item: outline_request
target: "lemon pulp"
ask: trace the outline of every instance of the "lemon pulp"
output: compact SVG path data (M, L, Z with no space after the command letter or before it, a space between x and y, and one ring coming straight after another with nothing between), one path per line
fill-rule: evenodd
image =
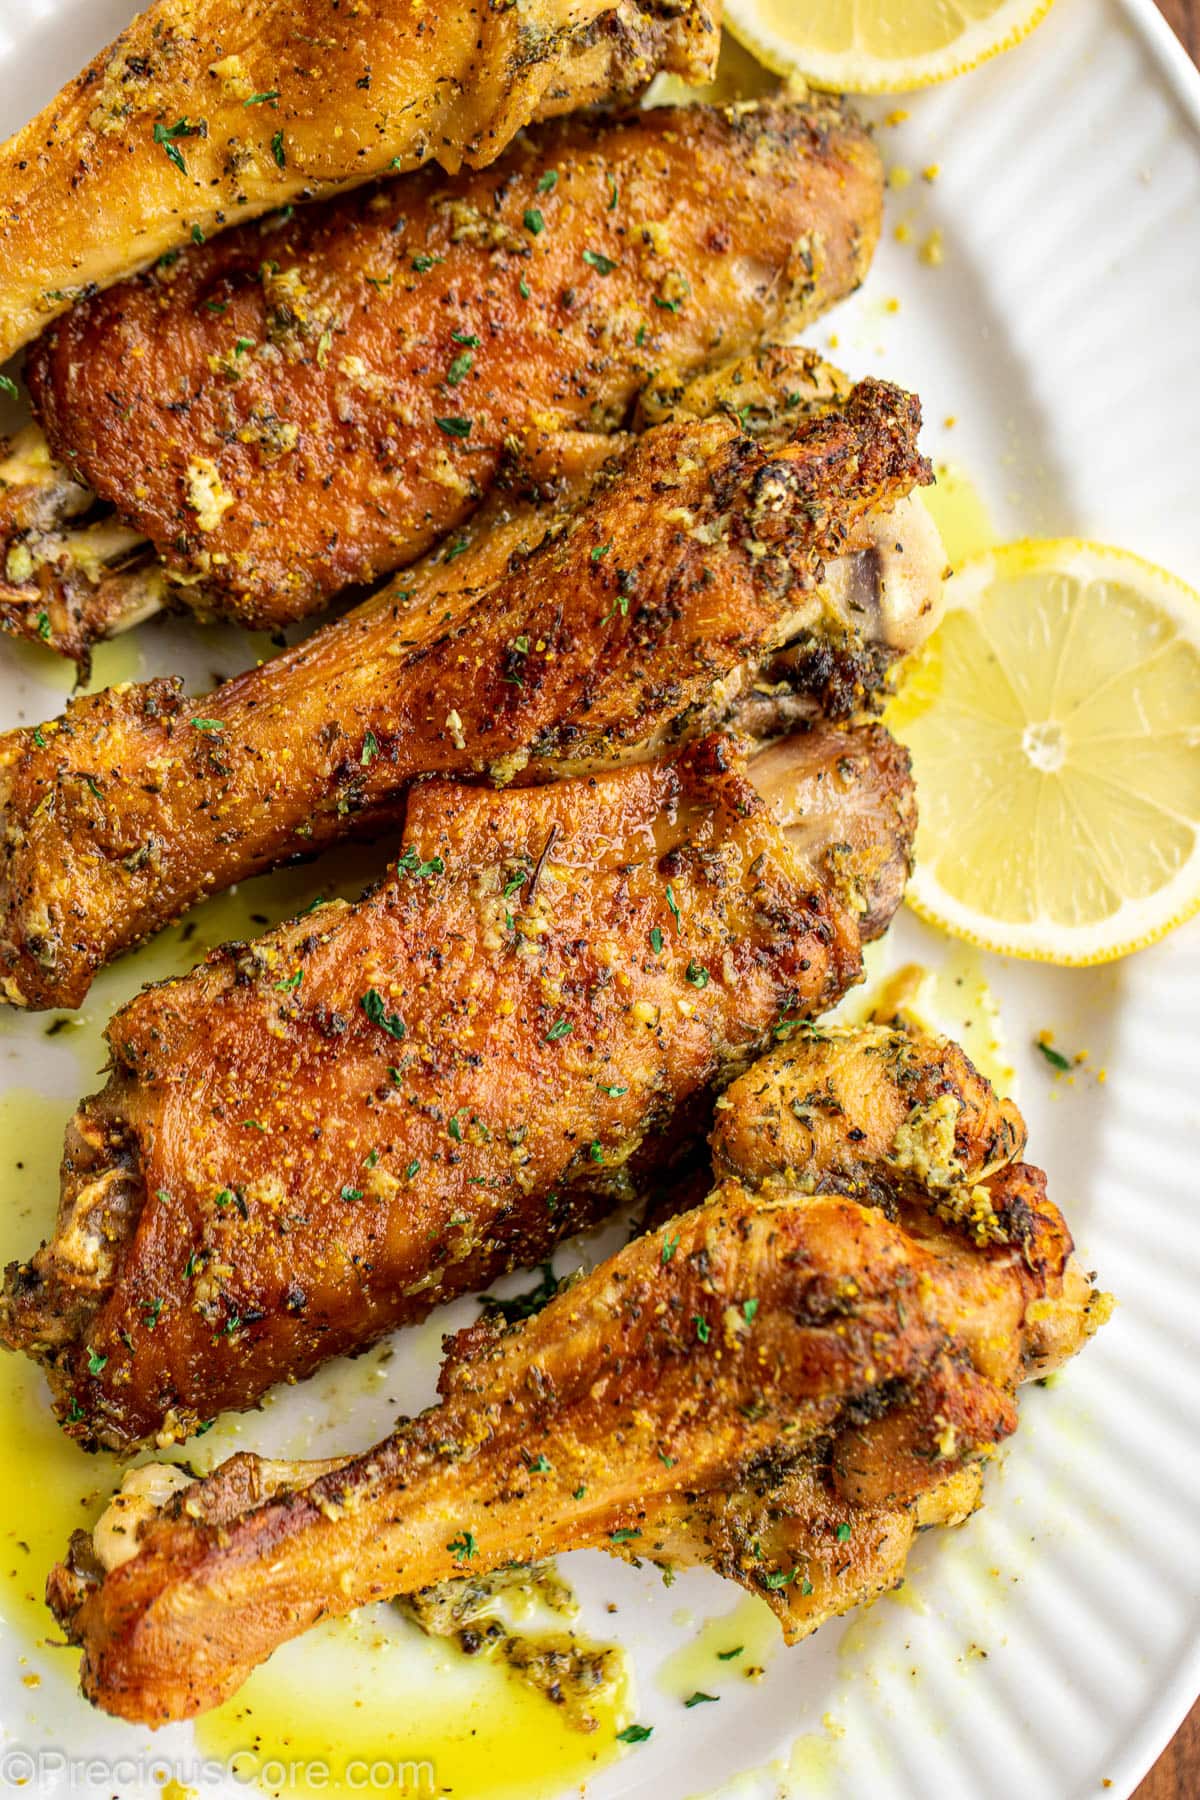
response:
M916 870L909 897L917 910L946 928L995 949L1055 962L1105 961L1157 937L1200 905L1200 599L1175 579L1126 553L1066 540L1008 546L969 561L948 587L948 613L889 707L888 722L913 752L920 808Z

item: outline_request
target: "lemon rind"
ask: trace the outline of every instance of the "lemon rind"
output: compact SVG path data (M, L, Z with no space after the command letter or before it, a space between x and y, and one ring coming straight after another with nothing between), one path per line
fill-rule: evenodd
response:
M1165 567L1129 549L1072 536L1045 538L1021 538L988 547L964 559L944 586L945 611L971 610L985 591L989 571L1030 573L1042 569L1090 578L1113 572L1113 564L1122 565L1139 573L1139 589L1164 605L1173 618L1200 641L1200 591Z
M825 92L867 94L911 92L947 81L978 67L995 56L1016 46L1045 19L1054 0L1032 0L1027 10L995 39L986 39L987 20L978 22L942 51L889 61L857 52L842 55L824 54L814 62L773 35L762 36L758 27L744 18L743 9L753 11L752 0L726 0L725 24L733 36L766 67L782 77L800 77L811 86ZM980 49L956 53L953 46L976 36L986 40ZM874 67L883 73L864 79L861 69Z
M1078 929L1050 922L1009 925L948 895L934 873L917 866L906 893L906 903L927 923L975 947L1021 960L1067 967L1091 967L1118 960L1158 942L1200 912L1200 850L1168 883L1146 901L1128 901L1111 919ZM966 560L947 587L947 610L972 610L985 593L993 575L1045 569L1091 579L1121 572L1136 572L1138 590L1157 603L1187 635L1200 643L1200 593L1172 572L1132 551L1076 537L1041 539L1027 538L989 548Z
M938 897L932 900L915 874L905 893L905 902L922 921L977 948L1023 961L1069 968L1093 967L1119 960L1157 943L1200 913L1200 874L1196 881L1196 891L1168 916L1115 943L1096 943L1101 927L1090 927L1077 933L1085 945L1092 938L1092 947L1071 948L1069 941L1075 934L1070 927L1046 927L1046 935L1038 937L1038 927L1014 926L1011 933L986 930L987 923L1000 924L948 897L934 878L927 878ZM1161 893L1170 895L1172 883Z

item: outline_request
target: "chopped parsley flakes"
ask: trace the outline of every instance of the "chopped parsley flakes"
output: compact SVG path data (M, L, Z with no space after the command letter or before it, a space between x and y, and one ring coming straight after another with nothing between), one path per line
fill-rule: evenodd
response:
M406 1033L406 1024L398 1014L388 1012L384 1001L378 990L372 987L360 998L360 1005L369 1021L397 1040L402 1039Z
M163 148L168 158L179 171L186 175L188 171L177 140L206 135L207 130L204 120L193 124L185 116L169 127L160 121L155 123L153 129L153 141Z

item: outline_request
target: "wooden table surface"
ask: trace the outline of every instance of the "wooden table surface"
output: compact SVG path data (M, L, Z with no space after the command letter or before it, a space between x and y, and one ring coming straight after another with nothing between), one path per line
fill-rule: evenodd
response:
M1136 1792L1135 1800L1200 1800L1200 1702L1197 1703L1174 1739ZM1159 7L1195 61L1200 64L1200 0L1158 0Z
M1160 8L1194 59L1200 63L1200 0L1157 0Z

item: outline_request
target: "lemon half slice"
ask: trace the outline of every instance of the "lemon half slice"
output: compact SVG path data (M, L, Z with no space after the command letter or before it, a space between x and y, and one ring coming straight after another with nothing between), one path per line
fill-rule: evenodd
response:
M1020 41L1048 11L1053 0L725 0L725 18L730 30L767 66L780 74L801 76L816 86L836 91L861 93L905 91L950 78Z
M1072 540L1016 543L969 560L947 586L947 616L911 668L888 710L887 722L912 751L920 817L909 901L921 916L978 945L1017 956L1071 966L1111 960L1156 940L1200 907L1200 596L1176 578L1126 552Z

